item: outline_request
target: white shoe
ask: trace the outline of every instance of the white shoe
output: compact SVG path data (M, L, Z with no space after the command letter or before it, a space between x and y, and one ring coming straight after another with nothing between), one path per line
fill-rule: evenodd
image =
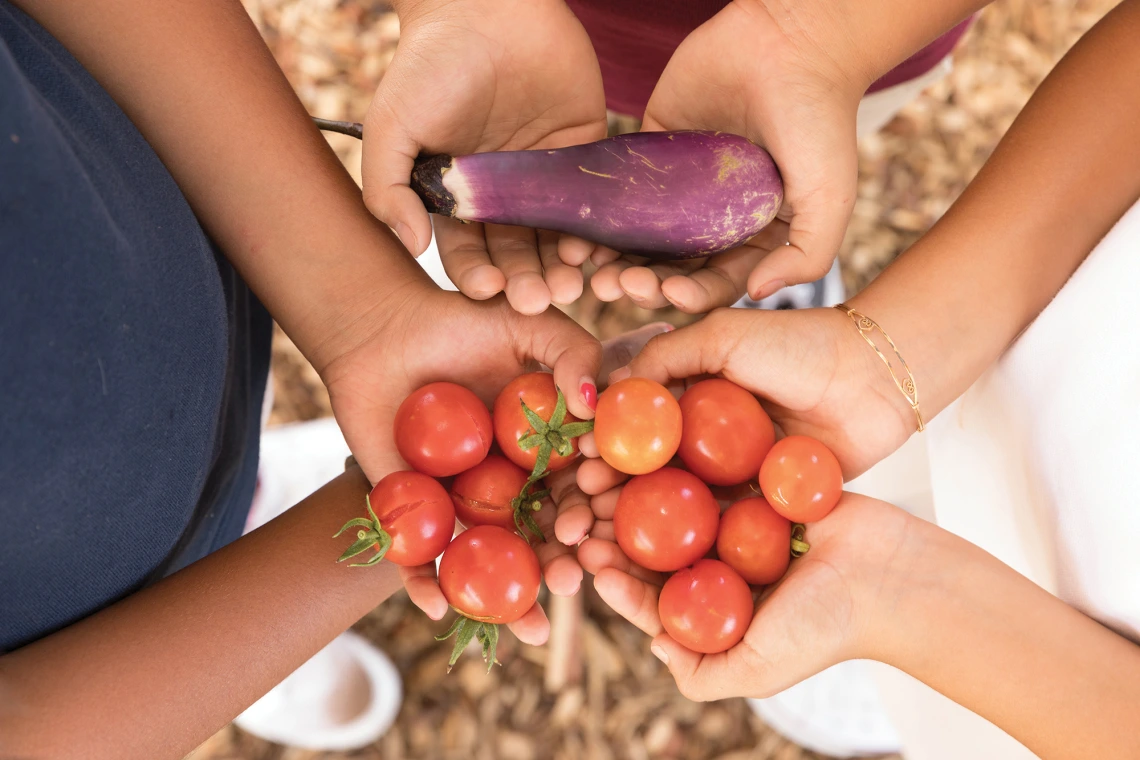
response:
M344 632L233 721L239 728L262 739L314 751L350 751L373 744L389 729L396 719L402 700L402 684L395 666L385 655L356 633Z
M402 698L402 683L398 672L389 658L365 639L351 632L344 632L234 720L239 728L262 739L315 751L352 751L372 744L389 729L398 714ZM341 473L349 450L334 419L330 418L275 427L264 431L261 438L258 484L246 525L246 533L273 519Z
M902 744L898 734L890 723L875 684L863 661L853 660L836 665L770 698L748 700L750 708L767 724L786 738L809 750L840 758L850 758L899 752Z

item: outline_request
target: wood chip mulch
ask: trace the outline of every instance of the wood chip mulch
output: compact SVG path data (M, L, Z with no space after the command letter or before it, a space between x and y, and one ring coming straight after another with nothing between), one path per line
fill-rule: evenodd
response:
M504 665L487 675L475 657L462 662L449 677L445 673L449 648L432 640L440 630L399 594L360 622L356 629L387 651L403 674L406 696L397 724L376 746L352 753L315 753L269 744L227 726L190 756L195 760L340 760L346 758L504 760L576 759L797 760L820 757L783 740L751 713L743 699L696 705L679 696L666 671L648 651L647 638L614 615L588 590L572 604L567 615L582 615L579 637L553 660L550 647L531 648L505 634L499 653ZM1001 0L984 11L955 55L955 71L909 106L882 131L861 141L858 200L841 255L846 285L851 292L860 289L939 218L977 172L1042 78L1077 38L1114 5L1114 0ZM245 0L246 6L310 113L328 118L362 120L376 85L393 56L399 37L399 20L381 3L362 0ZM330 415L329 400L316 374L280 330L274 343L274 424ZM663 317L626 303L601 304L587 296L570 311L601 338ZM327 138L359 183L360 144L352 138L329 134ZM665 319L681 325L692 318L664 311Z

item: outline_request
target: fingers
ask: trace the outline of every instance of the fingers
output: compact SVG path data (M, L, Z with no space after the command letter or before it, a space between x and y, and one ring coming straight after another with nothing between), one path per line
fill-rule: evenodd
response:
M664 322L654 322L602 342L603 360L599 374L599 378L607 378L612 371L629 363L642 349L648 341L657 335L674 330L673 326Z
M579 267L589 259L597 247L594 243L575 236L563 234L557 240L556 252L561 261L565 264L572 267Z
M483 226L491 262L501 271L506 280L504 291L511 306L518 312L531 315L542 313L551 304L551 294L542 276L542 267L539 257L534 229L519 227L487 224Z
M420 145L405 131L381 98L377 97L369 111L364 124L362 155L363 198L368 209L377 217L390 226L407 249L415 256L422 254L431 239L431 220L420 199L409 186L414 160L420 150Z
M475 300L486 300L501 292L506 284L506 279L501 271L491 263L482 224L465 224L457 220L436 215L434 222L437 245L444 269L449 278L464 295Z
M587 535L594 523L594 516L590 506L590 498L578 488L576 482L576 468L572 466L554 473L546 479L546 485L551 491L551 498L557 506L557 518L554 524L554 536L564 546L575 546Z
M579 467L577 475L577 484L586 495L596 496L604 493L626 481L630 477L617 471L603 460L599 458L584 460Z
M845 118L821 119L823 132L813 137L817 149L806 151L782 144L773 153L785 179L785 198L781 218L790 215L787 245L779 246L759 262L747 280L747 288L751 297L758 300L785 286L818 280L828 272L839 250L854 203L857 183L857 157L853 130Z
M719 306L730 306L744 294L748 277L754 267L766 254L765 250L745 245L710 258L705 266L686 275L675 275L664 279L660 286L663 298L683 312L693 314L706 313Z
M583 289L583 275L578 265L569 266L560 258L558 233L542 230L537 233L539 254L545 281L550 293L550 298L553 303L563 305L573 303L581 296Z
M539 646L545 644L549 637L550 631L550 624L542 607L536 603L523 617L506 626L521 642L534 646Z
M434 562L414 567L399 567L399 574L411 601L433 620L441 620L447 612L449 606L438 584L436 576L436 567Z
M723 370L726 359L727 347L733 347L738 341L737 333L745 327L738 318L737 310L720 310L713 313L696 323L675 331L659 335L648 342L645 347L628 365L629 373L650 378L667 386L672 379L687 378L705 374L715 374Z
M601 364L602 352L600 343L584 329L558 310L548 310L535 317L515 319L513 326L519 351L552 369L556 386L564 392L569 411L580 419L593 419L597 396L597 374Z
M656 636L661 633L662 629L658 611L658 601L659 589L655 586L635 578L626 573L614 568L603 568L596 574L594 582L595 589L603 600L616 612L650 636Z
M579 562L586 571L598 576L608 569L615 570L654 587L660 587L665 580L661 574L645 569L631 562L612 539L604 539L591 536L578 547Z
M623 257L601 265L591 278L590 282L591 288L597 298L604 302L612 302L621 299L625 294L620 282L620 276L623 271L636 265L628 259Z
M582 569L577 561L574 548L556 540L556 502L549 497L542 501L542 507L535 515L535 521L546 539L532 543L548 588L552 593L562 596L571 596L579 590L583 575Z
M643 266L631 266L620 272L618 276L618 283L622 291L630 297L633 302L642 308L651 309L662 308L670 304L661 292L661 281L658 276L651 268Z

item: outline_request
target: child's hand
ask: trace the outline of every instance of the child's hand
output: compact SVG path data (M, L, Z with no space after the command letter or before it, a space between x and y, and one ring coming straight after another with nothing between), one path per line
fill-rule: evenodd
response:
M645 309L671 304L688 313L702 313L737 300L747 290L754 299L766 296L783 286L811 281L826 275L838 251L855 198L857 171L855 121L859 100L868 82L851 75L856 66L841 50L821 46L819 29L831 21L813 17L812 10L796 6L793 24L771 15L760 0L735 0L691 33L676 50L651 95L644 117L643 130L710 129L742 134L769 150L780 170L785 184L785 202L777 221L744 246L702 261L644 265L644 261L622 258L604 248L596 252L594 262L602 265L590 284L600 299L610 301L627 294Z
M908 529L915 518L891 505L859 495L845 494L836 509L822 521L807 526L806 539L812 547L804 557L793 560L785 577L762 594L755 616L743 640L727 652L705 656L684 648L662 630L657 603L662 577L631 565L614 542L594 535L613 534L608 523L600 523L578 550L582 567L595 575L595 587L602 599L621 615L654 638L651 649L670 669L682 694L698 702L738 696L768 697L840 661L869 656L887 623L892 593L904 581L907 561L921 553L919 532Z
M605 138L606 117L600 70L587 34L562 0L406 0L396 5L401 21L401 41L364 122L363 194L370 211L392 227L414 256L423 253L431 238L432 222L419 199L408 186L414 160L420 152L458 155L488 151L562 147ZM582 293L583 281L578 265L568 266L559 259L557 235L517 227L471 224L435 217L437 243L446 272L462 293L474 299L485 300L504 290L512 307L526 314L540 313L551 303L571 303Z
M848 317L836 309L777 311L719 309L693 325L653 338L628 366L609 378L613 381L629 373L671 385L704 375L720 375L755 393L782 433L808 435L825 443L838 457L846 480L855 477L899 447L916 428L914 414L875 353L867 346ZM600 459L592 458L579 467L578 483L584 492L593 496L595 511L611 510L618 494L615 487L627 479ZM580 448L586 457L598 457L591 435L580 440Z

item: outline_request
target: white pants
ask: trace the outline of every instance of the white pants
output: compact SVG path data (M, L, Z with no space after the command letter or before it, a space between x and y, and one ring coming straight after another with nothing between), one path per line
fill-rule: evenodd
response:
M896 453L847 486L854 490L891 501L978 545L1047 590L1124 635L1140 641L1140 499L1131 478L1140 464L1140 322L1134 317L1140 291L1140 201L1103 240L1048 307L1005 354L971 388ZM1035 756L999 729L896 670L875 663L874 673L892 722L902 738L906 760L1017 760Z

